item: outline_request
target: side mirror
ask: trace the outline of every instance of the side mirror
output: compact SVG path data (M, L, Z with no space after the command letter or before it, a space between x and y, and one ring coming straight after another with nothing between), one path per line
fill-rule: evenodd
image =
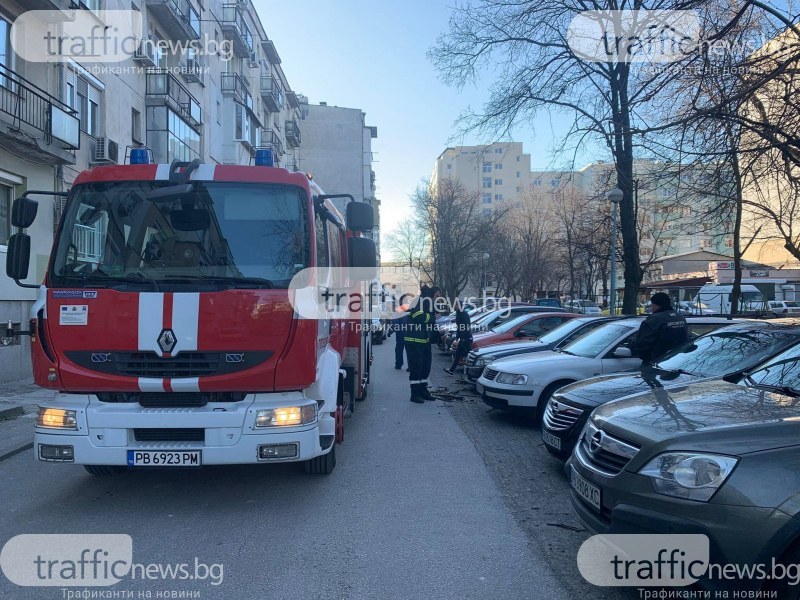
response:
M624 347L619 347L614 350L613 355L614 358L632 358L633 354L630 348Z
M352 231L370 231L375 225L375 214L373 206L365 202L350 202L347 206L347 228Z
M32 225L36 217L38 209L38 202L26 197L21 197L14 200L12 208L11 222L14 227L25 229Z
M24 280L28 275L30 259L31 244L31 240L30 236L24 233L16 233L10 237L7 245L6 268L7 276L16 281Z
M208 211L203 209L190 209L185 209L175 210L170 213L170 221L173 228L177 231L205 231L210 227L211 219Z
M350 265L348 266L358 269L359 279L366 281L374 279L377 275L377 257L375 243L372 239L361 237L352 237L348 239L348 253Z

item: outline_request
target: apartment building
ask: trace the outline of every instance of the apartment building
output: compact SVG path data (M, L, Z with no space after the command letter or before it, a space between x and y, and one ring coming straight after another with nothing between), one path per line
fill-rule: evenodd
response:
M501 142L482 146L461 146L447 148L436 160L431 180L433 185L448 177L458 180L468 191L478 194L484 211L488 213L496 206L522 199L531 184L531 155L524 152L522 142Z
M105 10L135 10L143 24L140 43L130 57L120 62L94 62L70 56L53 62L31 62L14 53L10 26L27 10L52 10L72 14L77 0L0 0L0 259L5 260L5 245L11 233L10 210L12 199L27 190L67 191L79 172L96 165L123 164L132 147L149 146L157 163L196 159L215 164L249 164L258 146L272 148L276 164L296 171L300 144L300 104L283 70L277 49L266 33L251 0L232 3L224 0L80 0L80 8L93 11L101 21ZM54 232L63 205L43 195L39 200L39 216L30 231L32 238L32 261L28 284L42 281ZM25 324L35 293L0 277L0 320ZM30 371L26 337L18 347L0 348L0 382L27 377Z
M376 196L376 177L373 168L373 140L378 138L378 127L366 125L366 115L362 109L331 106L324 102L311 105L306 97L301 96L300 100L303 125L303 144L300 150L299 169L312 175L327 193L350 193L355 200L368 202L375 207L378 226L372 232L380 253L380 230L379 213L380 201ZM342 209L345 201L334 201Z

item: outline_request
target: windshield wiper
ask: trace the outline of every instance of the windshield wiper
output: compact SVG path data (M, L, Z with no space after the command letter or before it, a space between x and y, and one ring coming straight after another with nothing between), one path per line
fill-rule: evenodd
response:
M556 349L557 352L569 355L576 356L576 354L572 352L562 349Z
M140 284L144 283L152 285L156 291L160 291L157 281L141 273L136 273L125 276L112 276L103 272L98 269L95 273L77 273L66 275L59 275L67 279L76 279L97 284L104 284L105 287L113 287L119 284L129 283Z
M164 279L169 279L174 282L182 280L187 281L201 281L213 284L228 283L235 287L241 287L236 284L242 284L242 287L246 286L251 288L255 286L257 288L273 289L274 285L272 281L268 279L253 277L217 276L191 275L166 275Z
M744 379L748 386L775 392L794 397L800 397L800 390L789 386L774 385L758 383L749 376Z
M664 368L657 363L655 363L650 366L660 371L671 373L686 375L693 376L702 376L695 373L687 371L681 368L673 369Z

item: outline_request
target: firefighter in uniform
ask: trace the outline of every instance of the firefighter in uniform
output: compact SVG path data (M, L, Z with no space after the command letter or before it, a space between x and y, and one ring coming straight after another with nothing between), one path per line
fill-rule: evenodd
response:
M642 359L643 364L647 364L660 357L670 350L687 342L688 338L688 327L685 318L673 309L670 298L666 293L658 292L652 296L651 301L652 314L643 321L639 329L634 346L634 355Z
M428 389L428 378L430 373L432 360L431 341L431 335L434 329L435 319L434 301L441 295L438 287L430 287L424 284L421 289L421 294L412 303L409 309L409 322L404 340L407 357L410 369L409 377L411 393L410 401L417 403L423 403L427 400L434 400Z

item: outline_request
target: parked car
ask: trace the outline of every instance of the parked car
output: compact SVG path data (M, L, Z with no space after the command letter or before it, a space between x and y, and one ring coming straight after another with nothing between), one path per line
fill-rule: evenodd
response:
M486 365L498 359L516 355L533 353L553 350L572 341L607 322L621 318L619 317L589 317L583 316L569 320L535 340L507 342L499 344L495 344L472 350L466 358L466 375L469 380L475 382L480 376Z
M642 321L638 316L607 323L556 351L540 352L533 356L514 356L497 360L487 366L478 381L476 386L485 403L493 407L532 414L541 423L547 401L556 390L568 384L605 373L615 373L641 366L641 360L633 356L631 347ZM697 327L720 326L727 323L727 319L711 317L688 317L690 330Z
M657 534L701 534L708 537L712 562L719 565L766 565L770 574L773 559L780 565L800 564L800 356L800 346L795 345L737 384L715 379L677 388L658 388L603 405L594 411L568 463L572 505L585 526L594 533ZM797 581L792 584L787 578L763 581L745 578L728 583L740 591L765 586L773 595L763 596L783 599L800 597ZM700 581L709 588L721 582Z
M749 370L788 348L800 342L800 320L773 321L742 321L707 334L669 353L651 365L644 366L636 372L591 378L559 389L550 398L543 418L542 437L548 451L562 458L568 458L590 414L596 407L611 401L658 387L671 388L709 379L722 377L736 383Z
M767 302L767 310L772 316L781 317L800 315L800 303L793 301L777 301L771 300Z
M451 311L448 315L439 317L436 320L436 325L440 328L455 322L456 311ZM470 306L467 310L467 312L470 316L471 319L474 319L478 316L488 311L482 307L478 307Z
M714 310L701 302L689 301L679 301L675 308L677 312L685 316L692 315L714 315Z
M556 298L538 298L531 302L537 306L559 307L562 307L560 300Z
M588 315L601 315L602 312L599 306L590 300L585 299L569 300L563 305L565 309L571 312Z
M485 332L474 334L472 348L476 350L493 344L516 340L525 341L532 341L569 320L581 316L580 314L566 313L553 314L548 312L537 312L529 314L522 314L495 327Z

